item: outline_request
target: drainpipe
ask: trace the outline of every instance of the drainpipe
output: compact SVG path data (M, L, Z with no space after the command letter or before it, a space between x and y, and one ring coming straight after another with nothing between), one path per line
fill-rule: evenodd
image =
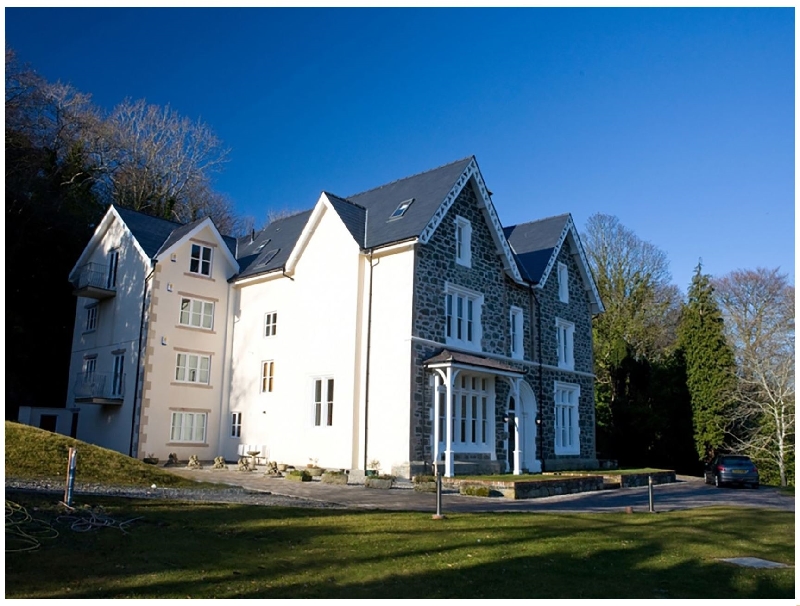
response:
M139 381L142 367L144 328L145 315L148 290L148 284L155 271L156 261L151 261L151 272L145 277L143 292L140 320L140 328L138 344L136 375L134 387L134 395L132 416L130 442L129 443L129 456L134 457L138 453L134 451L134 439L136 427L137 406L141 406L141 393L139 389Z
M368 459L368 428L369 406L370 371L371 349L371 335L372 313L373 287L373 267L379 263L373 264L373 249L369 249L369 284L366 347L365 380L365 396L364 419L364 438L363 461L363 468L366 474Z
M531 283L529 290L530 313L533 314L533 305L535 302L536 308L537 330L537 335L538 381L538 399L536 423L539 441L538 448L542 474L545 470L545 460L543 454L543 424L542 407L544 402L543 397L543 389L542 328L542 323L541 306L535 293L533 285ZM533 340L533 332L531 329L531 340ZM533 342L531 349L533 352Z

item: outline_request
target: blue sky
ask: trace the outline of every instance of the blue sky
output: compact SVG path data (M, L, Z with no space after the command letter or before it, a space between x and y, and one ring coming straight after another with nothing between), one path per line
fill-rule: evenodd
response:
M794 9L305 9L5 8L5 43L48 80L69 82L108 109L126 97L172 107L182 115L205 121L233 152L223 173L216 177L215 187L233 200L237 211L263 222L269 210L310 209L323 189L344 196L475 154L502 222L508 225L571 211L580 230L595 211L616 215L623 224L668 253L674 281L684 290L700 257L706 271L719 276L737 268L780 267L794 278L795 55Z

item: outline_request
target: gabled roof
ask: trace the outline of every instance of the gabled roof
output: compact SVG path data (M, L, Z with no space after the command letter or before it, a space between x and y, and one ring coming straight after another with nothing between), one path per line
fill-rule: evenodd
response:
M571 253L575 258L586 289L589 294L590 305L593 313L601 313L604 309L578 234L570 213L504 228L504 233L512 248L520 268L526 279L540 288L543 287L552 271L559 253L565 242L570 248Z
M366 209L352 202L326 192L323 192L342 221L355 240L361 248L365 248L366 237L367 215Z
M182 228L182 224L169 220L151 216L140 212L114 205L113 208L128 228L133 236L137 241L148 258L153 259L173 232Z
M283 268L311 214L311 209L294 215L273 221L263 230L254 236L246 236L238 239L237 249L240 272L236 278L242 278L273 271Z

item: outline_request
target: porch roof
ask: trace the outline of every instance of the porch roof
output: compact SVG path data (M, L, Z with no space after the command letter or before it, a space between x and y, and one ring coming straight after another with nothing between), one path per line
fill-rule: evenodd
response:
M423 364L426 368L440 368L449 366L453 366L461 368L474 368L483 372L489 372L500 375L518 377L524 375L524 371L504 362L477 355L451 351L445 348L438 354L424 361Z

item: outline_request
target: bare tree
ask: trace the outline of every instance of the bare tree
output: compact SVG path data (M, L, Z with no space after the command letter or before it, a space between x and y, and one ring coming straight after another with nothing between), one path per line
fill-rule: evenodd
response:
M787 484L787 468L794 452L795 414L795 390L794 287L788 283L788 278L777 269L758 268L754 270L736 270L714 282L719 302L724 317L727 336L736 356L738 380L736 395L737 403L728 430L738 448L757 459L769 461L777 468L782 486Z

